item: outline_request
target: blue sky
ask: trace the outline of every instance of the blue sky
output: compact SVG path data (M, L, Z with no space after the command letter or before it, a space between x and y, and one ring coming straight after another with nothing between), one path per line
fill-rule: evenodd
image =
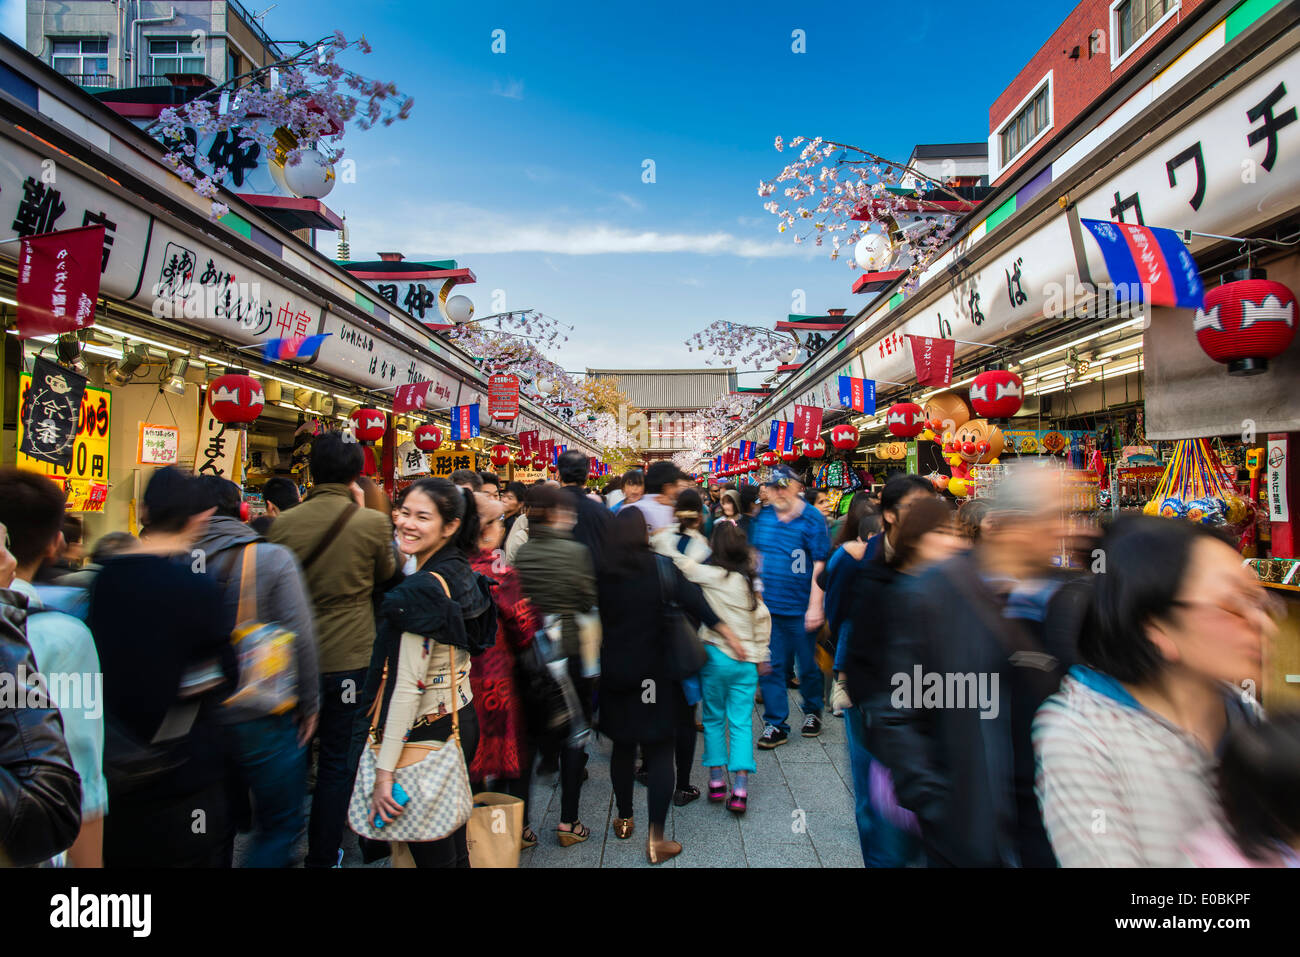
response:
M393 249L413 258L453 258L476 272L478 284L461 288L488 314L493 290L503 290L507 308L537 308L576 327L555 358L567 368L699 366L703 356L686 350L685 338L715 319L769 326L790 312L794 290L804 290L810 314L840 305L853 312L863 303L849 292L855 271L776 232L777 219L763 210L756 184L778 173L787 160L773 149L773 138L823 135L904 161L915 143L985 140L989 105L1074 6L1069 0L981 6L950 0L905 4L809 3L434 3L405 0L280 0L263 21L272 38L313 40L338 28L351 39L363 32L376 51L348 62L370 77L394 82L417 101L411 120L347 137L347 154L357 162L356 182L337 185L326 204L348 217L354 259ZM21 41L23 0L2 0L0 24ZM792 30L806 31L806 53L792 53ZM506 53L492 53L492 32L504 29ZM641 181L645 159L655 163L655 183ZM334 236L325 236L319 246L333 255ZM254 13L272 4L256 0Z

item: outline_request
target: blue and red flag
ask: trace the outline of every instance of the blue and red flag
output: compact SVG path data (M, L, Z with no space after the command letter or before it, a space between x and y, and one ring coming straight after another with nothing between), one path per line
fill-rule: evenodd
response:
M874 414L876 406L874 380L845 376L838 376L838 382L839 400L841 407L868 414Z
M463 441L480 436L479 417L479 404L475 404L453 407L451 417L451 434L450 438L454 441Z
M755 445L754 441L742 441L740 449L740 458L744 461L748 461L754 457Z
M1150 304L1186 308L1202 308L1204 301L1204 290L1196 264L1177 232L1171 229L1095 220L1082 219L1081 223L1090 231L1100 247L1118 302L1146 302L1146 290L1150 289Z
M263 358L267 361L285 360L308 361L314 358L324 341L332 333L324 333L305 337L277 338L268 340L264 345Z

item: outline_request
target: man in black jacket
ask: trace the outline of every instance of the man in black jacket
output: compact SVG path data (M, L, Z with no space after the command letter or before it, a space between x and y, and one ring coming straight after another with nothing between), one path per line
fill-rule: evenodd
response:
M81 782L71 762L59 711L47 701L0 701L0 867L36 865L69 848L78 836L81 823ZM6 533L0 525L0 680L16 694L20 689L25 695L34 693L30 678L38 669L24 636L28 598L10 589L16 570L16 560L2 544Z
M593 568L599 573L602 567L603 549L610 519L610 515L607 509L590 498L585 491L585 483L589 475L590 459L580 451L571 449L561 454L557 462L558 473L563 486L561 493L570 499L577 520L571 531L573 539L586 546L591 554Z
M1030 737L1033 714L1076 660L1077 639L1089 593L1087 580L1054 570L1051 559L1062 550L1064 502L1059 471L1027 465L1011 468L990 503L988 518L976 549L937 566L897 589L885 661L891 689L871 702L870 750L891 770L899 804L917 813L930 866L1056 866L1033 791L1034 758Z

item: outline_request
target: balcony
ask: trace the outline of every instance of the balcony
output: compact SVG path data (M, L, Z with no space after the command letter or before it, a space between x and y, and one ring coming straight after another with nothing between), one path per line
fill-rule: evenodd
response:
M95 90L118 89L118 79L110 74L101 73L85 74L65 74L63 76L68 80L84 89Z

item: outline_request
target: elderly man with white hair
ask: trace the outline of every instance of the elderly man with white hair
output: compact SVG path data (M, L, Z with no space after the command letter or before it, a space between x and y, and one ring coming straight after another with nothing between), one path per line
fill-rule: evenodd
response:
M972 549L925 572L900 594L899 627L888 637L887 670L897 686L901 676L926 690L876 703L871 714L872 750L892 772L899 803L917 814L929 866L1052 866L1056 864L1034 793L1034 758L1030 734L1034 714L1077 659L1076 647L1089 592L1087 577L1058 568L1054 558L1067 549L1063 473L1054 462L1010 465L992 497L979 543ZM968 693L975 688L993 691L991 695Z

